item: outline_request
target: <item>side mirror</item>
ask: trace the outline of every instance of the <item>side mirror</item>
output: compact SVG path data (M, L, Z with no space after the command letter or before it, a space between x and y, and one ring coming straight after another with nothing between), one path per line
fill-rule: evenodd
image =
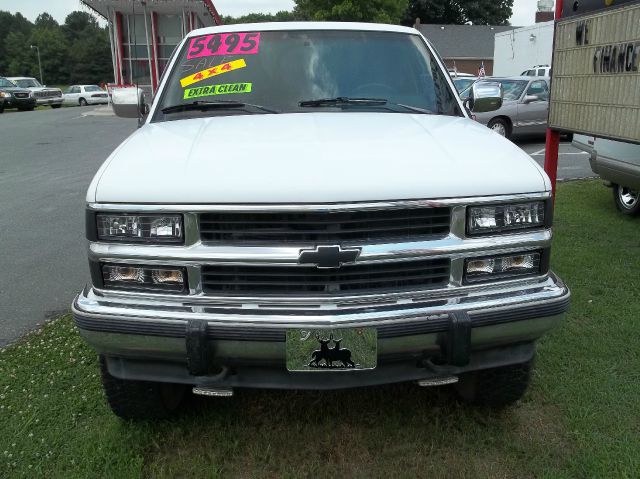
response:
M535 101L539 101L540 99L538 95L525 95L523 102L524 104L528 104Z
M477 82L472 85L468 102L470 110L475 113L483 113L497 110L502 107L503 97L503 88L501 83L497 82Z
M116 115L123 118L139 118L142 112L143 107L149 108L144 101L144 95L142 89L135 87L126 87L124 88L113 88L111 96L111 101L113 110Z

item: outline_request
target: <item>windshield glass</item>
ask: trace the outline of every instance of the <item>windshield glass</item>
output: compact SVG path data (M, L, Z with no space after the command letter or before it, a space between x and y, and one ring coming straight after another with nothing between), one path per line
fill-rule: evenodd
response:
M196 101L245 103L283 113L292 112L329 111L370 111L412 113L409 109L391 108L385 104L354 105L345 103L300 106L300 102L321 99L348 98L375 98L419 108L438 114L461 115L455 98L435 60L418 36L390 32L338 31L277 31L212 34L192 38L187 41L167 79L154 120L172 120L186 117L261 113L265 113L265 109L251 108L221 108L197 110L165 110L172 113L162 113L162 109Z
M36 87L40 87L42 86L37 80L33 79L17 79L19 80L14 80L14 83L18 86L22 88Z
M5 78L0 78L0 87L15 88L16 85L14 84L10 81Z
M99 86L95 85L91 85L89 86L85 86L84 88L86 92L101 92L103 91Z

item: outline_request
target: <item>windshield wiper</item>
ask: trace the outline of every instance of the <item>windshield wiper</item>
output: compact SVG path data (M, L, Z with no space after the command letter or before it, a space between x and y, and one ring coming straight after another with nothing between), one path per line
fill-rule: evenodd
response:
M317 107L328 106L351 105L386 105L387 99L370 98L336 97L338 98L328 98L309 100L304 100L299 102L299 107Z
M314 107L335 106L348 105L371 106L397 106L416 113L427 114L435 114L435 113L427 109L414 106L391 102L386 99L378 98L362 98L340 97L329 98L310 100L304 100L299 102L299 107Z
M194 101L190 103L179 104L166 107L161 110L163 114L168 114L178 112L197 110L203 111L211 109L242 108L251 107L268 113L272 113L276 114L281 112L263 106L249 103L226 100L220 100L218 101Z

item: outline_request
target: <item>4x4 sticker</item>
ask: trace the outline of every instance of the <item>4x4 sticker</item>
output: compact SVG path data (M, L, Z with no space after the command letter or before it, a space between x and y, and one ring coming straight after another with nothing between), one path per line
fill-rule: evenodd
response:
M223 84L199 87L184 89L184 99L188 99L209 96L227 94L250 93L252 89L252 83L234 83L230 84Z
M183 88L190 85L209 78L231 71L247 67L245 59L239 59L218 65L212 67L195 73L181 79L180 83Z
M221 55L238 55L257 54L260 41L260 32L253 32L251 33L234 33L214 34L196 37L191 40L187 54L187 59L210 56Z

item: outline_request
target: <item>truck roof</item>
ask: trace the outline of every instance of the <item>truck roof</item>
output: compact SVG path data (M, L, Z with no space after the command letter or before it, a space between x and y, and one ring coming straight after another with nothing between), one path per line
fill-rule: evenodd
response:
M267 22L263 23L252 23L223 25L198 29L191 31L188 35L189 37L220 32L244 32L253 30L258 31L276 31L307 30L319 30L374 31L404 33L409 34L418 35L419 33L416 29L397 25L357 22Z

